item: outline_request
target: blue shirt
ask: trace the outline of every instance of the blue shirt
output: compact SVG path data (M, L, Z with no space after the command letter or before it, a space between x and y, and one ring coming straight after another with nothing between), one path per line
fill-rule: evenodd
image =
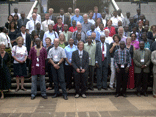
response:
M71 26L73 26L72 23L73 20L75 20L77 25L78 20L81 24L85 21L83 21L83 18L80 14L78 18L75 14L71 19Z
M145 44L144 48L147 49L151 50L150 49L150 43L148 42L143 43Z
M65 50L66 57L71 64L72 58L72 52L76 51L77 50L77 46L73 45L71 49L70 45L67 45L64 50ZM69 65L66 61L65 64L65 65Z
M97 13L97 18L102 18L101 14L99 13ZM95 20L95 14L96 14L95 12L92 18Z
M97 33L96 34L96 38L94 39L100 41L100 33L98 31L94 30L93 32ZM86 35L89 36L91 36L92 32L90 29L89 31L87 31Z
M56 33L58 32L52 31L52 33L51 33L48 31L44 33L43 41L43 45L45 48L46 44L45 40L48 36L51 40L51 43L52 45L55 38L59 38L58 34ZM55 33L55 34L54 35L54 33Z

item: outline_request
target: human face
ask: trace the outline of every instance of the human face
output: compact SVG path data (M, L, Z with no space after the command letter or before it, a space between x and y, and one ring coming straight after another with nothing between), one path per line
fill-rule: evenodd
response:
M107 23L108 26L111 26L112 24L111 20L110 22L109 20Z
M116 18L117 16L117 12L115 11L114 10L113 14Z
M107 14L103 13L102 14L102 18L105 19L105 15Z
M91 25L91 30L94 31L95 29L95 25Z
M23 39L19 39L17 42L17 43L20 48L23 44Z
M18 9L14 9L14 12L17 13L18 13Z
M109 31L105 31L106 38L107 37L109 36Z
M5 45L0 45L0 52L2 52L2 54L5 50Z
M135 34L132 34L131 37L132 41L136 40L136 38Z
M142 28L143 25L141 21L138 25L139 25L139 28Z
M75 9L75 14L78 16L80 12L78 9L76 11Z
M50 19L49 18L49 14L46 14L45 17L46 20Z
M49 25L48 28L51 33L53 29L53 25Z
M72 23L75 28L76 25L76 21L73 21Z
M83 16L84 21L88 21L88 16L86 15Z
M13 17L11 16L9 16L8 20L11 21L13 20Z
M116 35L114 38L114 42L118 43L119 41L119 39Z
M62 24L62 19L59 19L57 20L58 24Z
M118 27L122 26L122 22L120 21L118 21Z
M68 25L64 25L64 30L67 31L68 29Z
M33 12L36 13L37 13L38 9L33 9Z
M36 14L33 14L32 16L33 20L36 20L36 16L37 18Z
M61 40L59 41L64 41L64 34L60 34L59 39Z
M53 10L49 10L49 14L52 15L53 14Z
M24 33L26 29L23 25L21 28L21 32L23 32Z
M144 32L142 35L142 38L145 42L147 39L146 34Z
M126 42L129 46L131 43L131 38L127 38Z
M90 35L87 40L88 43L91 43L92 41L92 37Z
M81 30L82 29L82 25L81 24L77 24L77 30Z
M121 27L118 32L118 33L121 37L123 34L123 29Z
M36 39L35 42L37 46L41 46L40 45L41 40L40 39Z
M25 14L23 13L22 12L21 16L24 20L25 17Z
M98 13L98 8L94 8L94 12L97 13Z
M11 28L14 28L14 22L11 23Z
M77 34L77 40L81 40L81 34Z
M60 10L60 14L63 15L64 15L64 10Z
M79 43L78 48L81 52L82 51L84 47L84 44L83 43Z
M68 8L68 12L71 13L72 13L72 8Z
M100 28L103 32L104 26L103 24L100 24Z
M59 43L59 41L60 40L56 39L54 41L54 46L57 47L58 47Z
M74 44L74 41L71 37L69 40L69 44L72 45Z
M46 44L46 45L50 45L51 43L50 39L49 38L45 40Z
M89 15L89 16L91 20L93 16L93 12L90 12Z
M100 37L101 42L104 43L105 41L105 37Z
M141 50L145 49L144 48L144 42L140 42L139 45Z
M123 49L125 48L125 42L121 42L120 44L120 48Z
M129 27L127 26L124 27L125 32L127 32L129 29Z
M96 38L96 33L92 33L91 36L93 40Z

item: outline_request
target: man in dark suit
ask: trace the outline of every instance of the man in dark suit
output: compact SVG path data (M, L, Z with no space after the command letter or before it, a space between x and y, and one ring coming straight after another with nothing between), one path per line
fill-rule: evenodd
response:
M64 15L64 9L62 7L60 10L60 16L58 17L62 17L62 23L65 24L67 24L70 28L70 18L68 16Z
M26 25L26 23L30 20L25 18L25 13L23 12L21 12L21 19L18 20L17 23L18 28L20 29L22 25Z
M49 19L54 21L55 25L57 23L56 16L53 15L54 9L53 8L49 8Z
M100 38L101 42L97 43L96 50L96 56L95 58L97 70L97 86L98 90L101 90L102 87L104 89L107 90L107 80L108 70L108 66L110 62L110 57L109 48L109 44L107 43L105 43L105 36L101 35Z
M78 98L80 94L81 94L83 98L86 98L86 94L85 96L86 91L86 87L87 75L87 71L89 63L89 56L88 52L87 52L83 50L84 48L84 44L81 40L78 44L78 50L77 50L72 53L72 64L74 69L75 83L76 93L75 98ZM81 87L81 91L80 93L80 89Z

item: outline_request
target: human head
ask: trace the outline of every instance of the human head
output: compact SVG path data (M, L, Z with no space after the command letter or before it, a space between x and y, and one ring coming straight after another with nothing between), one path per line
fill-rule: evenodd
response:
M73 45L74 43L74 39L70 38L68 42L69 42L70 45Z
M122 37L124 32L124 28L123 27L119 27L118 29L118 33L120 37Z
M40 30L41 26L42 25L38 22L36 25L36 29L39 30Z
M92 37L90 36L87 37L87 42L90 43L92 42Z
M21 28L20 28L22 33L24 33L26 30L26 26L24 25L22 25Z
M89 18L92 19L93 15L94 12L91 10L89 12Z
M64 15L64 9L62 7L60 10L60 15Z
M14 21L17 21L19 18L17 14L16 13L13 17Z
M48 20L49 18L49 14L47 12L45 15L45 19Z
M25 14L22 10L21 14L21 18L24 19L25 18Z
M94 12L97 13L98 13L98 7L96 5L94 8Z
M147 41L147 36L145 31L144 33L143 31L142 36L143 41Z
M91 26L91 30L94 31L95 29L95 25L93 23Z
M144 24L144 25L148 25L149 27L149 20L146 20Z
M92 32L91 36L94 41L96 37L96 33L94 32Z
M105 36L108 37L110 32L109 29L105 29L104 32L105 32Z
M13 21L11 21L8 28L10 31L12 27L13 28L16 29L17 27L16 23Z
M101 42L104 43L105 41L105 37L106 36L102 35L100 37Z
M59 40L65 42L65 37L64 33L60 33L59 36Z
M154 33L156 30L156 25L152 25L151 28L151 29Z
M131 24L135 23L134 22L134 18L133 17L129 17L131 18L129 19Z
M33 13L36 13L37 15L38 8L36 7L33 8Z
M76 36L76 38L79 42L81 39L81 33L77 33Z
M12 22L11 21L13 20L13 16L11 15L8 16L8 21Z
M125 47L125 43L126 42L122 41L120 43L120 48L123 50Z
M88 22L88 15L86 14L83 15L84 22Z
M126 12L127 19L128 18L130 17L130 12Z
M140 15L140 10L141 12L140 8L137 8L136 10L138 15Z
M107 23L108 27L111 27L112 25L112 20L108 20Z
M105 19L106 13L105 12L101 12L103 13L101 14L103 19Z
M81 41L79 41L78 44L78 48L81 52L84 48L84 43Z
M16 6L14 9L15 14L16 13L18 13L18 8Z
M141 22L140 20L138 23L139 28L142 28L143 24L142 20Z
M23 37L19 36L20 37L17 37L16 41L18 46L21 47L23 45L24 41Z
M119 20L118 23L118 27L122 26L122 21Z
M53 30L53 24L49 24L48 27L49 31L52 32Z
M51 40L48 36L45 40L46 44L47 45L51 45Z
M66 24L64 24L64 31L67 31L68 29L68 25Z
M104 30L104 24L101 23L99 26L100 28L100 30Z
M75 10L75 15L78 16L79 16L80 10L81 9L77 8Z
M59 40L60 39L56 38L54 40L54 46L57 48L59 45Z
M132 41L131 38L132 37L127 37L126 42L127 45L130 45Z
M54 11L54 9L53 8L49 8L49 14L52 15Z
M113 16L117 17L117 11L113 11Z
M72 22L73 27L76 27L76 21L74 19Z
M144 46L144 41L140 41L139 46L141 50L143 50L145 45Z
M149 27L150 26L146 25L145 24L144 29L147 33L149 29Z
M121 37L117 34L116 33L113 37L113 39L115 43L119 43L121 39Z
M133 33L130 35L133 42L134 41L136 40L136 33Z
M57 22L58 24L62 24L62 17L57 17Z
M127 24L124 28L125 32L128 32L129 30L129 26Z
M5 42L0 42L0 51L2 54L5 50L6 45Z
M117 12L118 15L121 16L122 10L120 8Z
M81 22L80 24L78 21L77 26L77 30L81 30L82 28Z
M35 21L37 17L36 13L33 13L32 16L33 20Z
M35 41L36 44L39 48L40 46L41 41L40 38L36 38Z
M70 6L68 9L69 14L70 13L72 13L72 8Z

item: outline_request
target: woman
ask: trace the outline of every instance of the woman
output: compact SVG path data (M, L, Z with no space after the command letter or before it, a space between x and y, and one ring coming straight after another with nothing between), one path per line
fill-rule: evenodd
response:
M68 44L68 42L65 42L65 35L62 33L60 33L59 36L59 41L60 39L59 46L60 47L62 47L64 49Z
M9 54L5 51L5 42L1 42L0 45L0 85L1 95L1 99L5 98L4 97L4 95L3 90L7 90L5 89L9 90L11 85L11 77L9 69L7 65L7 64L10 60Z
M136 34L136 39L138 42L139 38L139 33L137 32L138 28L137 27L133 27L131 34L134 33Z
M15 45L17 45L16 40L16 36L18 32L17 28L15 27L17 27L15 22L13 21L11 21L9 27L9 32L8 36L9 36L11 41L12 47Z
M129 51L131 55L131 59L132 59L131 65L129 69L129 76L127 86L127 88L132 89L135 87L134 82L135 84L134 79L134 67L133 58L133 54L135 50L134 46L132 44L131 46L132 39L131 41L131 37L128 37L126 40L126 47Z
M109 29L110 33L109 32L109 36L111 36L111 37L116 34L115 28L112 26L112 20L108 20L107 25L108 26L103 29Z
M62 22L62 18L60 17L57 18L57 23L54 25L53 30L57 32L58 34L64 31L64 27L63 29L64 25Z
M16 39L17 41L17 46L14 46L12 50L12 56L14 59L14 74L16 77L16 81L17 85L16 92L20 91L19 90L19 78L21 78L21 90L26 91L26 89L24 87L24 76L28 75L27 74L26 64L26 60L28 55L27 48L24 46L23 45L24 40L21 36Z
M113 37L114 43L111 43L110 46L110 50L109 51L111 55L111 72L110 85L109 84L110 89L114 90L112 89L114 89L113 86L115 78L115 72L114 59L114 53L118 48L119 50L119 43L121 39L119 35L115 34Z
M137 37L136 33L133 33L129 36L131 36L131 41L132 39L131 44L132 45L133 45L136 51L137 50L140 48L139 45L139 41L136 40L136 35Z
M96 21L96 30L99 31L100 31L100 27L99 27L101 23L101 19L99 17Z
M153 33L153 40L156 41L156 25L152 25L151 28L151 29Z
M21 27L17 27L17 23L19 22L17 22L19 18L17 14L16 13L13 17L13 21L15 22L17 30L19 28Z
M13 17L14 16L10 15L8 17L8 22L5 23L5 27L8 29L10 23L13 19Z

